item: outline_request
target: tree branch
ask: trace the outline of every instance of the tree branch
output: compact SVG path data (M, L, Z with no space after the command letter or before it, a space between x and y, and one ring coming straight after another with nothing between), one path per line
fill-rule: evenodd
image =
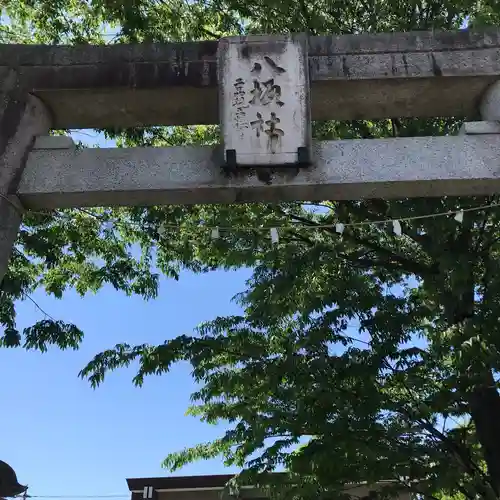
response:
M304 22L307 28L307 31L313 35L317 34L315 29L312 26L312 19L310 14L307 8L306 4L304 0L299 0L300 8L302 16L304 20Z
M453 453L456 455L462 465L472 478L479 476L494 488L494 485L475 462L467 449L449 438L447 435L435 428L433 424L421 418L414 420L421 425L428 432L435 437ZM411 390L402 378L402 384L410 398L414 401L418 402ZM411 413L405 409L403 405L400 405L400 411L410 420L414 418ZM384 365L391 371L396 372L395 368L385 358ZM488 498L488 491L482 491L484 498Z
M366 246L376 253L384 255L388 257L388 259L398 263L401 267L397 268L392 265L392 269L406 272L424 278L435 274L433 268L408 259L395 253L389 249L378 245L374 242L361 237L357 236L352 233L344 231L343 237L361 245ZM294 220L301 222L310 226L319 226L321 225L305 217L289 213L279 207L278 209L282 215L290 217ZM391 263L386 261L382 262L370 261L369 264L374 266L381 265L391 266ZM331 234L338 234L331 228L325 227L321 227L321 229Z

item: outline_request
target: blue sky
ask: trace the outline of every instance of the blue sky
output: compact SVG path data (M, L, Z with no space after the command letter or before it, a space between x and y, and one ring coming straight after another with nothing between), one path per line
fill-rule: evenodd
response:
M86 334L81 350L62 352L55 349L45 354L20 350L0 349L0 376L5 380L0 389L0 397L3 402L0 424L2 431L2 447L0 457L14 467L22 484L28 484L30 495L37 496L111 495L118 494L129 497L125 478L165 475L160 463L168 453L215 438L224 432L224 427L209 426L184 415L195 387L188 365L178 365L166 376L148 378L142 388L135 388L131 381L134 374L133 368L112 373L100 388L93 390L88 383L77 377L79 370L96 354L120 342L156 344L183 333L189 333L201 322L218 316L238 313L240 308L230 300L234 295L244 290L249 269L235 272L218 271L202 275L183 272L179 282L162 278L159 299L147 302L138 297L128 297L108 287L83 299L71 291L61 300L52 299L39 290L32 297L40 308L55 318L77 324ZM220 460L191 464L176 474L212 474L237 471L226 469ZM28 301L18 305L18 324L21 329L43 318L43 314L32 302ZM73 132L73 137L92 146L111 147L111 143L93 131Z
M131 382L133 370L120 370L108 378L102 387L95 390L77 377L79 371L93 355L119 342L140 343L144 342L159 343L178 334L188 333L201 322L222 315L237 313L239 308L230 299L242 290L250 271L218 272L196 276L190 273L183 273L179 282L162 279L159 299L147 303L137 297L127 297L109 288L82 299L74 293L67 293L61 301L47 297L41 290L32 297L52 317L77 324L86 334L81 350L64 352L53 350L44 354L14 350L0 349L0 375L5 382L0 385L2 444L0 457L15 467L20 483L30 485L30 494L37 496L58 496L123 494L124 498L129 497L125 478L167 474L159 465L167 453L217 437L225 429L206 425L184 415L194 385L187 365L176 366L168 376L148 378L143 388L135 388ZM181 474L210 474L228 472L219 460L193 464L182 470ZM18 308L18 327L27 326L42 318L43 314L30 302L22 302ZM111 146L93 131L72 134L74 138L90 145Z
M85 495L128 494L125 478L167 474L160 465L167 453L217 437L224 429L203 424L191 417L184 416L194 384L187 365L178 366L167 376L149 378L141 389L132 386L133 369L122 370L111 375L101 387L95 390L77 377L79 371L93 355L120 342L139 343L145 342L158 343L177 335L191 332L200 322L240 311L230 299L243 289L249 270L234 272L216 272L197 276L187 272L183 273L179 282L163 279L159 299L147 302L137 297L127 297L110 287L82 299L75 293L67 293L62 300L50 299L40 290L32 296L42 309L55 318L75 323L85 331L85 339L80 350L63 352L56 350L43 354L18 350L0 349L0 377L5 381L0 387L2 443L0 458L14 466L21 484L29 484L31 495ZM28 326L44 316L30 301L18 304L18 322L20 327ZM182 470L181 474L208 474L225 472L222 461L197 463ZM74 138L93 144L108 145L91 130L82 134L74 134Z

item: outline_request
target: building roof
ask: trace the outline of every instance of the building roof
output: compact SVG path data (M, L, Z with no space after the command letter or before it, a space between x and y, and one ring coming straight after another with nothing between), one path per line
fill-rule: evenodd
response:
M223 488L229 480L235 476L235 474L225 474L221 475L208 475L186 476L155 477L145 478L130 478L126 480L130 491L135 492L143 491L144 487L152 486L156 491L179 490L212 489Z

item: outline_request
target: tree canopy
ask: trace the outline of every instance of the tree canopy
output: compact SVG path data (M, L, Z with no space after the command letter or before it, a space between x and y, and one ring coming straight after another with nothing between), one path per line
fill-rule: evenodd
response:
M193 395L192 414L209 423L228 421L231 428L218 439L167 457L164 465L174 470L193 460L223 456L226 463L245 469L240 479L270 485L280 481L279 492L298 497L340 497L343 484L387 480L385 494L407 490L428 498L500 498L500 399L498 388L500 337L500 210L493 207L466 212L461 223L451 216L421 217L499 203L497 196L489 197L306 203L65 210L26 214L1 294L0 323L4 328L2 346L45 349L50 345L76 349L84 336L77 326L46 319L21 332L16 329L15 304L40 286L59 299L69 287L85 295L109 283L122 292L153 298L159 293L156 269L175 280L183 269L201 273L216 269L252 268L254 273L237 299L245 312L240 316L210 318L194 332L156 346L122 344L96 356L81 372L95 386L102 382L107 372L139 359L140 368L134 383L141 384L145 376L165 373L174 362L189 361L201 389ZM216 38L229 34L303 32L314 34L473 28L500 23L500 7L494 0L358 0L354 1L196 0L27 0L21 3L9 0L3 3L4 22L0 32L3 43L112 43ZM314 123L314 136L319 139L456 134L460 121L449 119L395 119L388 120ZM215 143L218 138L218 127L195 126L104 131L122 146ZM402 220L402 236L394 235L389 224L355 224L390 219ZM231 228L213 240L199 222ZM280 227L280 242L272 244L268 230L258 228ZM289 473L279 478L266 474L283 466ZM346 224L343 234L335 232L335 223ZM141 248L140 258L131 251L135 244Z

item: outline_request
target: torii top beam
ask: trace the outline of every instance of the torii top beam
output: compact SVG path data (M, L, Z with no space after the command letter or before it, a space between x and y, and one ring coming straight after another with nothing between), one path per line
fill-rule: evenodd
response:
M88 45L75 46L0 45L0 68L16 68L23 85L41 99L53 113L53 128L128 127L146 125L213 124L220 122L217 94L217 41L180 43L94 46ZM391 33L308 37L308 56L311 85L311 111L313 120L335 119L344 120L366 118L452 116L476 119L478 102L485 89L500 76L500 28L493 28L482 31Z

